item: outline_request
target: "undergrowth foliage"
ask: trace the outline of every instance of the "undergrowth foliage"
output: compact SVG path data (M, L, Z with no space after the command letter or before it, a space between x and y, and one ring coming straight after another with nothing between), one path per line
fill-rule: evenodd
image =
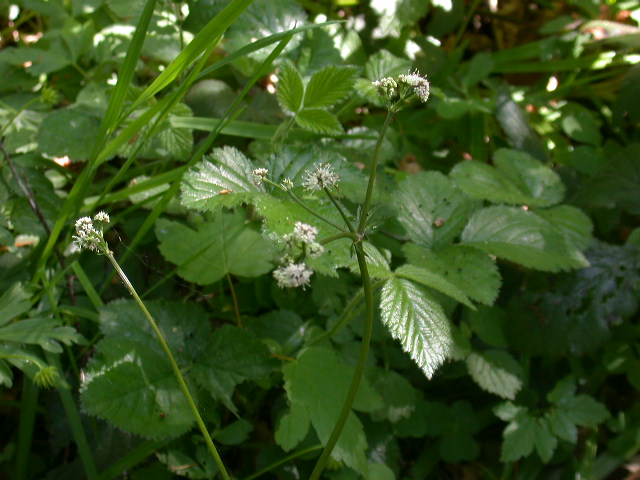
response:
M0 192L0 406L9 413L3 424L0 466L12 480L71 478L373 479L476 478L614 478L640 449L640 363L638 315L640 304L640 169L638 48L640 8L632 2L524 2L511 9L488 2L328 2L281 0L85 2L20 2L2 5L0 68L1 167Z

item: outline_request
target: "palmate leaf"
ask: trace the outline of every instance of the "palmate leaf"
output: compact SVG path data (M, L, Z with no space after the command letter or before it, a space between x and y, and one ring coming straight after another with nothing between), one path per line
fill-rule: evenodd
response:
M347 97L352 90L357 70L356 68L347 66L329 65L314 73L307 85L304 97L304 108L321 108L328 107Z
M225 147L214 150L211 155L201 161L185 174L181 185L182 203L185 207L200 210L216 210L223 206L233 206L246 202L250 203L265 191L252 182L252 173L255 166L238 150L232 147Z
M353 369L338 359L333 350L315 347L311 347L303 350L295 361L287 364L283 368L285 387L291 406L291 413L280 422L275 438L285 442L282 447L291 448L306 435L304 428L310 420L322 444L326 444L338 417L350 385ZM362 473L366 473L367 465L365 454L367 443L362 423L352 411L348 418L343 431L332 454L333 458L344 462L350 467ZM382 406L381 399L365 379L358 390L353 409L363 411L374 411Z
M470 298L484 304L491 305L497 296L501 285L501 277L494 260L487 254L474 248L461 245L449 245L435 251L431 251L412 243L407 243L402 247L409 263L443 277Z
M488 253L534 269L553 272L585 267L589 265L588 261L580 251L568 242L564 236L549 223L534 213L513 207L495 206L480 210L473 215L462 234L461 240L463 244L478 248Z
M447 319L441 306L426 292L424 288L411 281L393 276L386 281L382 289L380 302L381 316L383 322L389 329L393 337L399 340L405 350L423 371L428 378L432 377L435 371L446 359L452 344L451 330Z
M270 271L272 267L271 261L275 254L271 243L266 241L259 233L246 223L242 213L239 211L235 213L218 212L212 221L200 224L194 229L179 222L160 219L156 222L156 235L160 243L158 247L165 258L178 266L178 274L187 280L203 285L207 285L218 281L228 273L243 277L257 277Z
M500 149L494 155L493 159L495 168L479 161L471 161L458 163L452 170L450 174L452 178L463 191L472 197L497 203L522 204L547 207L556 204L561 201L564 194L564 186L556 173L541 162L526 153L514 150Z
M400 183L394 199L395 204L399 210L398 220L402 223L412 241L427 248L436 248L451 242L462 230L469 219L470 215L478 208L479 204L465 195L450 179L438 172L428 172L410 176Z

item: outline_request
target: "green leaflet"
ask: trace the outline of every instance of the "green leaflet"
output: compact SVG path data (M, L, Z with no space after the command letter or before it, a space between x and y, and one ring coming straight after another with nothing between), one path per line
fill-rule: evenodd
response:
M539 270L555 272L588 266L588 262L582 253L574 246L570 244L564 236L549 223L534 213L513 207L495 206L482 209L475 213L463 231L461 238L463 244L473 246L493 255Z
M317 108L304 108L296 114L295 119L296 123L301 127L316 133L327 134L340 134L343 130L339 121L335 115L325 110Z
M410 239L416 243L430 249L439 248L451 242L462 230L472 214L478 207L478 203L465 195L450 179L438 172L428 172L409 176L399 184L393 202L399 211L398 219L405 228Z
M483 390L493 393L503 398L513 400L522 386L522 380L523 374L522 369L518 363L506 352L497 350L492 351L478 352L474 352L469 355L466 360L467 368L471 377Z
M178 266L178 274L188 280L203 285L214 283L229 274L245 277L257 277L270 271L275 252L271 243L264 240L260 234L247 224L242 211L236 213L218 212L211 221L197 225L195 229L181 223L160 219L156 223L156 235L160 243L159 248L165 258Z
M300 74L294 66L288 62L283 62L280 67L280 71L278 81L277 97L280 104L283 108L294 114L298 112L301 108L304 95L304 86L302 78Z
M472 309L476 309L464 292L440 275L429 270L415 266L416 265L406 264L395 270L395 275L400 278L405 278L422 285L430 287L447 295Z
M403 348L419 366L428 378L432 377L436 370L446 359L452 343L451 334L449 323L440 305L426 292L424 288L411 281L392 276L385 283L381 292L380 307L382 320L389 330L394 338L400 340Z
M303 350L294 362L288 364L283 367L285 386L291 409L289 414L282 418L276 433L276 439L283 442L281 446L288 449L293 448L306 434L305 426L310 422L322 443L326 443L334 426L350 385L353 369L338 359L334 351L322 348L312 347ZM350 467L362 473L366 473L367 465L365 454L367 442L362 424L355 414L351 412L332 455L336 460L343 461ZM362 411L374 411L382 406L380 398L365 379L360 387L353 408Z
M474 300L489 305L493 303L498 294L501 283L501 278L494 260L489 255L474 248L461 245L450 245L434 251L429 250L412 243L407 243L402 247L409 263L428 271L433 275L438 275L465 295Z
M48 114L42 121L39 128L37 137L39 146L42 152L52 157L58 157L69 156L72 161L85 161L90 157L93 146L97 138L100 125L100 120L96 113L84 107L71 107L66 109L56 110Z
M8 324L0 328L0 341L24 344L31 344L38 345L48 352L59 353L63 351L59 342L69 345L80 342L82 338L73 327L61 325L59 321L52 318L40 317L33 317Z
M357 72L357 68L334 65L330 65L323 68L313 74L307 85L304 97L304 104L305 108L322 108L329 107L347 97L351 91L353 86L354 78Z
M470 161L458 163L451 171L451 177L462 190L471 197L490 201L495 203L522 204L547 207L559 203L564 195L564 186L558 175L543 163L526 153L514 150L500 149L494 155L493 159L495 168L479 161Z

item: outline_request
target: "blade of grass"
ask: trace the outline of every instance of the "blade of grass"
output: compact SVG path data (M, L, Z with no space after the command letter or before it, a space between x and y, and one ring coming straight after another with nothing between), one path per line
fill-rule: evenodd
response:
M100 296L89 279L88 276L78 261L74 261L71 266L80 283L92 304L96 310L99 310L104 304Z
M30 459L31 451L31 447L34 431L37 403L39 390L25 374L22 389L22 395L20 403L20 410L16 460L15 480L25 480L27 477L27 471Z
M118 477L142 462L157 451L170 443L174 439L165 439L161 440L150 440L143 442L135 447L124 456L110 465L98 475L97 480L110 480Z

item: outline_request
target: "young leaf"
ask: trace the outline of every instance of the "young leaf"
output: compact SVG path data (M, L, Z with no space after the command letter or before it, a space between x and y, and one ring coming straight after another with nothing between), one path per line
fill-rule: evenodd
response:
M304 98L304 108L322 108L331 106L346 97L351 92L357 71L357 68L346 66L330 65L313 74L306 87Z
M494 155L494 168L480 161L471 161L458 163L452 170L450 174L452 178L463 191L474 198L488 200L495 203L524 204L532 206L551 206L561 201L564 194L564 186L556 173L541 162L526 153L514 150L500 149Z
M339 134L343 131L340 123L335 115L323 109L311 108L305 108L303 110L299 111L295 117L295 121L301 127L307 130L322 134Z
M293 113L297 113L301 109L304 93L304 86L301 75L291 63L287 62L283 62L280 67L280 71L278 78L277 98L283 108Z
M471 353L466 360L468 370L470 375L477 384L484 390L497 395L503 398L513 400L516 394L522 388L522 370L520 366L508 353L497 350L479 353L479 352Z
M303 350L295 361L287 364L282 369L285 381L285 389L291 405L291 418L303 423L305 414L309 417L321 443L326 444L337 419L349 388L353 369L340 361L332 350L322 348L312 347ZM335 459L362 473L366 472L367 464L365 454L367 443L362 424L354 413L350 413L342 433L332 454ZM358 391L354 405L354 409L365 411L372 411L381 407L381 399L365 380ZM300 431L295 437L300 438ZM304 410L303 414L297 410Z
M275 359L271 357L265 345L249 331L229 325L225 325L217 330L211 335L205 348L201 351L192 367L194 378L216 398L221 399L230 410L237 413L231 398L235 386L247 380L257 380L266 378L277 364Z
M428 378L432 377L436 369L445 361L451 346L451 334L448 321L441 306L421 287L410 281L393 276L386 281L381 292L380 308L382 321L389 329L393 337L399 340L405 350L423 371Z
M239 151L232 147L216 148L212 154L201 161L185 174L181 186L182 202L185 207L200 210L216 210L223 206L234 206L246 202L251 202L264 191L253 183L252 176L254 165Z
M429 249L440 247L449 243L461 232L474 210L478 208L478 203L470 199L445 176L438 172L428 172L410 176L400 183L393 202L399 210L398 220L402 223L412 241Z
M489 255L474 248L458 245L450 245L434 251L429 250L412 243L408 243L403 246L403 250L409 262L414 265L438 275L456 287L467 296L479 302L489 305L493 304L501 285L501 278L494 260Z
M483 209L475 213L467 225L461 237L462 243L481 249L488 253L535 269L553 272L588 266L588 262L580 251L568 243L566 239L545 220L533 213L512 207L496 206Z
M248 226L241 211L236 213L218 212L212 221L200 224L194 229L179 222L160 219L156 222L156 235L160 243L158 247L165 258L178 266L178 274L188 280L204 286L218 281L228 273L243 277L257 277L270 271L275 252L271 243L264 240L262 236L252 228Z

